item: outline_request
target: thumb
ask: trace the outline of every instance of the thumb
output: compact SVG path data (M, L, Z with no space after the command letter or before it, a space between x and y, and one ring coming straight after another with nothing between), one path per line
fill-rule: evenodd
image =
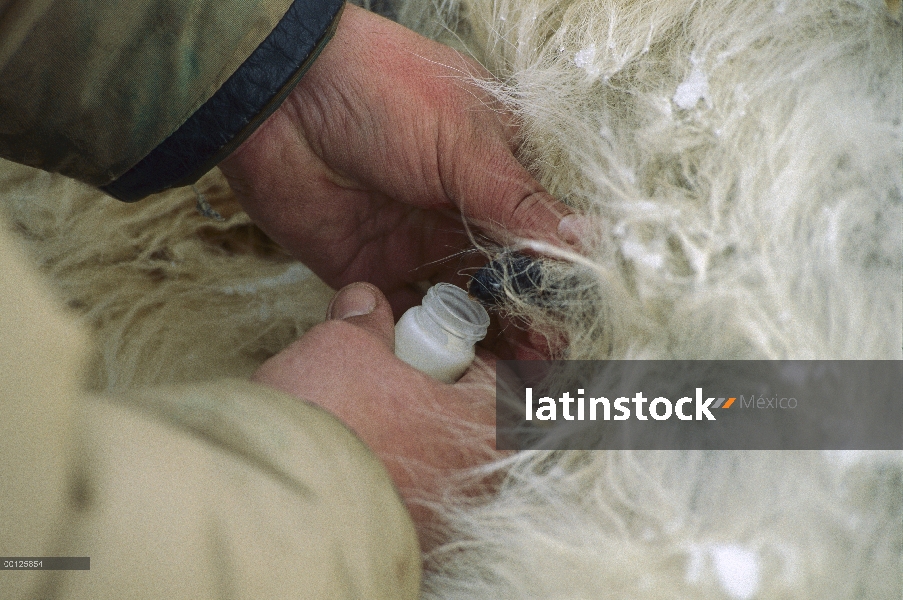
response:
M327 320L341 320L365 330L383 342L390 351L394 352L395 339L393 314L391 306L382 292L372 284L364 282L357 282L345 286L337 292L327 309Z

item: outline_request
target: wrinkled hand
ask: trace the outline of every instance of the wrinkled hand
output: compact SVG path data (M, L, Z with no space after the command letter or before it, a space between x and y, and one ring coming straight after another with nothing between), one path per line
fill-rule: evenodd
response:
M254 376L255 380L325 408L354 431L383 462L408 505L425 546L430 545L429 530L432 514L421 501L439 499L450 475L458 470L479 465L500 456L495 450L494 357L486 351L478 350L480 359L456 384L448 385L428 377L399 360L394 354L394 322L388 300L371 284L357 283L340 290L329 306L326 322L314 327L292 345L263 364Z
M469 80L473 77L489 78L485 70L453 50L353 5L346 6L334 37L282 106L234 153L220 165L246 211L262 229L336 289L354 281L370 281L386 293L397 315L422 297L410 284L428 278L451 279L439 261L471 245L460 216L504 242L504 236L520 236L560 243L559 222L571 210L551 197L519 164L512 153L517 130L510 116Z

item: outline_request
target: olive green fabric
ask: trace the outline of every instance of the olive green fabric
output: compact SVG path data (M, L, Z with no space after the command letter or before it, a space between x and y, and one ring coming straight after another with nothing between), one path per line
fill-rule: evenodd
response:
M72 177L100 187L119 177L171 134L214 93L270 33L290 6L292 0L109 0L98 4L75 0L0 0L0 157Z
M4 599L205 598L415 598L419 592L420 560L414 527L382 464L344 425L323 410L249 381L233 380L132 393L127 396L103 398L82 395L79 374L88 338L50 299L0 219L0 399L0 556L89 556L91 571L0 571L0 594Z

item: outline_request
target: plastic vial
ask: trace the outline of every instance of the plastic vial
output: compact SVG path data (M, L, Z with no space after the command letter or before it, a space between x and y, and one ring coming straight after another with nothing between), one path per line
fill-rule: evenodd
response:
M427 292L421 305L411 308L402 315L395 328L395 353L400 359L421 371L445 383L454 383L467 369L475 357L474 344L485 337L489 322L489 315L480 304L470 299L464 290L448 283L441 283L431 287Z

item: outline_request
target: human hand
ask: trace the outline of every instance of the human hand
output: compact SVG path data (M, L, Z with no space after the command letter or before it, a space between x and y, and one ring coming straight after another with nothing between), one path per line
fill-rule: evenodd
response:
M443 266L441 260L472 246L460 216L502 241L516 235L562 245L559 222L572 211L549 195L514 158L513 151L518 129L508 113L468 79L490 77L486 70L457 52L354 5L347 5L334 37L282 106L235 152L219 165L246 211L261 228L334 288L363 279L384 290L397 315L420 300L421 294L411 284L429 278L450 280L458 265ZM572 228L562 227L565 239Z
M356 283L339 290L327 312L327 321L313 328L289 347L264 363L253 376L254 380L320 406L341 420L360 437L383 462L405 501L417 526L423 547L430 546L433 514L423 503L440 499L456 472L485 463L501 456L495 449L494 356L478 348L479 359L457 383L448 385L431 378L404 363L394 355L394 322L388 300L372 284Z

